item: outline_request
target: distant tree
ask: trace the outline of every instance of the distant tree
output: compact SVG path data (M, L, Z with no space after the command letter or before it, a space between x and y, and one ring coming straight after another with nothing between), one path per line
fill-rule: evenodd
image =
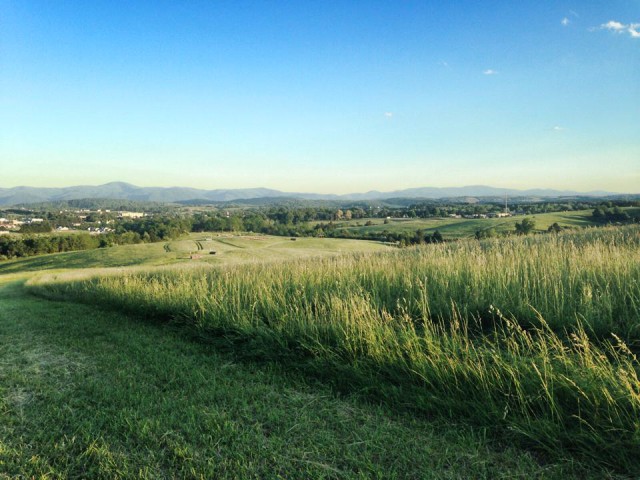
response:
M268 220L261 215L251 215L244 219L245 228L249 231L258 232L262 232L268 225Z
M603 220L605 215L604 214L603 210L601 208L597 208L593 210L592 215L594 219L594 220L599 221Z
M47 221L43 221L43 222L27 224L20 226L20 233L48 233L52 231L52 225Z
M515 232L519 235L527 235L533 231L535 227L535 222L533 219L525 218L520 222L516 222L515 227Z
M235 232L243 230L244 225L243 224L242 218L238 216L234 216L229 219L229 228L230 230Z
M607 212L607 219L610 219L611 221L624 222L629 221L630 217L628 213L624 211L618 206L617 206L615 207L614 207L612 212Z
M488 228L490 229L477 230L475 233L475 238L478 240L495 237L497 234L494 228Z
M556 233L560 233L558 232L562 231L562 227L556 222L554 223L548 227L548 232Z

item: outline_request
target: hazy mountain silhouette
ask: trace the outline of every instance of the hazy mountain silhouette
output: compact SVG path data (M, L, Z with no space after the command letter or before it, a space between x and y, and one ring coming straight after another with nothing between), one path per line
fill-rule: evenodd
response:
M538 189L518 190L479 185L441 188L433 187L414 188L387 192L374 191L341 195L329 194L285 192L264 188L232 189L217 189L209 190L184 187L140 187L124 182L112 182L98 186L85 185L57 188L45 188L24 186L9 188L0 188L0 205L5 206L20 204L61 201L79 199L112 199L161 202L169 203L193 200L214 202L264 198L294 198L314 200L374 200L390 198L421 198L430 199L468 197L502 197L506 194L511 197L611 196L620 194L603 191L580 192L566 190Z

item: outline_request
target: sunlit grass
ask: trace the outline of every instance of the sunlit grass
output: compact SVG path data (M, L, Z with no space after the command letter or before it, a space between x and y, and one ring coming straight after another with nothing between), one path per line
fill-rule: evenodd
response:
M330 256L347 252L387 250L391 248L380 243L345 239L303 238L292 241L287 237L279 237L263 235L238 235L215 233L193 233L181 238L167 242L127 245L83 251L49 254L0 262L0 274L49 270L145 266L158 266L182 263L214 265L224 265L267 261L272 262L291 259ZM195 254L196 258L190 259L191 253Z
M39 292L111 305L146 316L180 320L207 334L222 334L259 357L268 358L284 354L314 361L344 380L392 399L396 395L417 410L468 420L489 427L503 436L554 455L569 453L621 471L637 471L640 452L640 391L637 360L631 349L640 339L640 238L637 226L623 229L597 230L573 234L428 246L383 254L353 254L332 258L203 270L139 273L74 282L55 282L36 287Z
M159 325L90 306L63 302L52 302L26 295L18 284L9 285L0 277L0 454L0 478L105 478L202 478L223 479L258 478L442 478L581 478L590 471L570 461L541 466L528 452L497 444L473 426L442 421L427 422L389 406L364 403L353 397L338 397L325 385L291 372L291 368L246 361L197 341L170 325Z

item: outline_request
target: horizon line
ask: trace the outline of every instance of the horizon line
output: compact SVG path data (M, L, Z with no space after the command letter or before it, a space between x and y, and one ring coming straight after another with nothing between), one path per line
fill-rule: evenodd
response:
M282 190L275 188L262 186L250 187L220 187L208 188L179 185L164 186L160 185L153 185L143 186L125 181L118 180L108 181L109 182L95 184L83 183L60 186L49 186L17 185L5 187L0 185L0 189L7 190L22 188L45 189L65 189L77 187L101 187L113 184L120 184L143 189L149 188L164 189L187 189L203 191L263 190L269 190L285 194L321 195L340 196L359 195L371 193L387 194L391 194L408 190L427 189L443 190L448 189L481 188L489 188L495 190L525 192L539 190L547 190L557 192L570 192L573 194L602 194L629 195L638 195L640 192L619 191L615 191L604 189L591 189L587 191L582 191L569 188L535 187L524 188L495 186L484 184L474 184L451 186L438 186L428 185L413 187L397 188L393 190L383 190L371 189L364 191L353 191L346 193L331 193L316 191L296 191Z

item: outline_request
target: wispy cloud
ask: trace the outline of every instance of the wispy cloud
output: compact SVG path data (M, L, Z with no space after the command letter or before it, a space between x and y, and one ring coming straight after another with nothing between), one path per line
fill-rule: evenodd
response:
M491 69L487 69L482 72L485 75L497 75L498 73L498 71Z
M445 61L443 60L439 62L440 65L446 68L448 68L451 66Z
M387 118L392 118L394 114L393 112L385 112L384 115Z
M599 27L602 29L606 29L618 32L625 31L623 30L627 27L625 25L620 22L611 20L605 24L603 24Z
M567 27L574 21L570 17L576 18L580 18L579 17L578 13L573 10L569 10L569 15L566 16L562 18L560 22L562 26Z
M557 132L564 131L565 129L564 127L556 125L556 126L553 127L553 130Z
M622 34L626 33L635 38L640 38L640 23L633 23L625 24L621 22L613 20L611 20L608 22L600 25L599 27L593 28L590 30L607 30L618 34Z

